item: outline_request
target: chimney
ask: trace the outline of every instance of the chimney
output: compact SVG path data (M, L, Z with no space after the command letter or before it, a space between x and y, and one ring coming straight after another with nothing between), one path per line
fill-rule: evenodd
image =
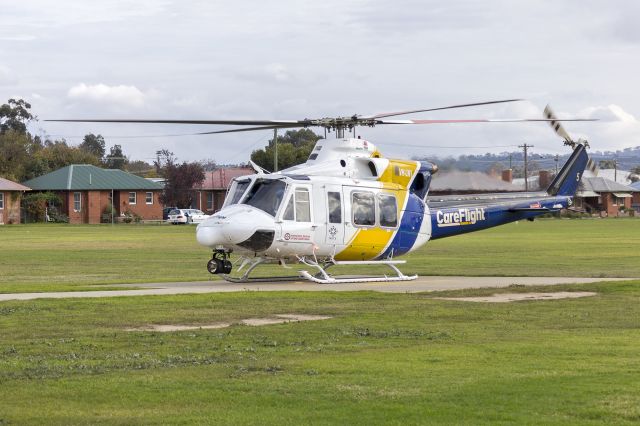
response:
M513 173L512 169L506 169L502 171L502 180L506 182L511 183L513 179Z
M540 170L539 173L539 185L540 189L544 189L548 188L551 182L551 174L549 171L545 170Z

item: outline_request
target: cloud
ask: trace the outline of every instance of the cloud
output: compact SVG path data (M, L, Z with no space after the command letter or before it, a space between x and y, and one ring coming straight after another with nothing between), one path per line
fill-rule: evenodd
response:
M619 122L633 124L638 124L638 120L631 114L627 112L621 107L617 105L611 104L607 106L598 106L586 108L580 113L586 118L592 118L607 122Z
M6 67L7 66L0 65L0 86L7 86L15 84L17 82L17 78L16 77L10 68Z
M119 105L137 107L143 107L147 95L135 86L128 86L124 85L110 86L104 84L88 85L84 83L80 83L70 88L67 94L67 98L78 101L87 101L95 103L102 103Z

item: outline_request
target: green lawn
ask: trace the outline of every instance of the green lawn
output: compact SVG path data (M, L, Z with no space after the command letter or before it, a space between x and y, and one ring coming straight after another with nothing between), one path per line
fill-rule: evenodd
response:
M89 225L22 225L0 227L0 292L17 292L86 289L88 285L102 284L171 281L189 281L215 279L204 269L211 253L195 241L195 226ZM431 242L418 251L405 257L409 263L402 268L404 272L425 275L464 275L640 277L640 220L632 219L590 220L550 220L515 223L488 230ZM281 267L270 267L265 274L283 274Z
M0 303L0 424L286 424L635 424L640 420L640 281L552 287L558 289L597 291L598 296L582 299L489 304L436 300L434 294L328 293L244 293L148 297L7 302ZM326 314L335 318L324 321L253 327L237 325L226 329L161 333L124 330L149 324L204 324L283 313Z
M551 290L595 290L599 295L583 299L486 304L438 300L435 295L469 295L511 291L528 292L539 288L485 289L423 294L259 292L89 299L13 301L0 303L0 425L9 424L361 424L632 424L640 421L640 280L552 287ZM0 292L84 289L93 284L209 279L204 267L209 252L195 243L194 227L29 225L0 227ZM425 274L495 275L640 276L640 220L543 220L516 224L434 242L408 258L404 271ZM286 313L331 315L330 320L255 327L238 325L218 330L196 330L166 333L125 330L152 324L210 324Z

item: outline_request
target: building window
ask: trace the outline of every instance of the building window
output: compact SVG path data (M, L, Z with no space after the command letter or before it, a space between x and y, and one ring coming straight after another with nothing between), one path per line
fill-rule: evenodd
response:
M81 210L81 192L74 192L73 196L74 206L74 211L76 212L80 212Z
M398 223L397 210L397 204L395 195L380 194L378 196L379 222L381 227L396 227Z
M206 209L209 211L213 211L214 209L214 193L212 192L207 192L206 195Z
M352 192L352 205L353 223L357 226L375 226L375 198L373 193L369 192Z
M146 192L146 196L145 201L146 199L146 204L153 204L153 193L151 192Z
M2 192L0 192L0 209L4 209L4 193Z
M136 204L136 196L137 196L136 192L129 192L129 204L134 205Z

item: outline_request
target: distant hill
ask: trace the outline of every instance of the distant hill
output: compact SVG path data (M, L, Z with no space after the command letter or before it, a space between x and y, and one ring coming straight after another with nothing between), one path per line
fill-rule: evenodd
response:
M450 170L454 169L466 171L496 172L511 167L514 171L514 177L522 177L524 158L522 150L513 152L489 153L474 155L462 155L456 158L452 157L441 158L437 157L413 157L418 160L428 160L437 164L441 170ZM618 169L627 170L640 166L640 146L616 151L589 151L590 156L598 163L603 160L617 160ZM535 152L529 153L529 169L532 173L537 170L548 170L555 171L556 166L561 167L571 153L557 156L553 154L540 154Z

